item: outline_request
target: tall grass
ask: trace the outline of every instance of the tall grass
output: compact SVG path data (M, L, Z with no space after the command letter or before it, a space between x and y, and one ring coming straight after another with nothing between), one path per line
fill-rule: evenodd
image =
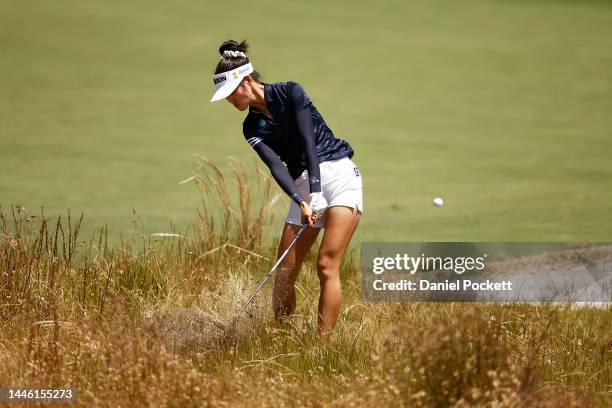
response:
M202 202L192 229L176 237L158 238L142 236L122 241L120 245L109 248L106 227L91 237L79 237L82 215L76 219L70 214L52 220L42 214L30 214L17 205L0 212L0 386L75 388L77 406L336 406L366 406L377 405L426 407L511 406L547 406L606 407L612 402L612 311L545 306L454 303L369 303L361 300L360 277L355 257L347 259L341 271L344 302L338 325L329 342L320 343L315 335L318 283L312 255L306 262L298 280L298 303L295 317L278 323L271 318L269 285L244 316L229 343L223 329L275 259L275 244L267 227L273 224L273 204L280 193L265 172L256 167L254 180L244 164L234 161L228 174L202 157L194 168L194 181L202 193Z

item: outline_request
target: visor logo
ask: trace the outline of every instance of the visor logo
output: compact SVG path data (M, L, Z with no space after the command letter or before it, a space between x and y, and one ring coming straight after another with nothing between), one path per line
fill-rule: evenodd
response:
M226 77L225 76L221 76L221 77L214 78L213 80L215 85L216 85L222 82L226 81Z

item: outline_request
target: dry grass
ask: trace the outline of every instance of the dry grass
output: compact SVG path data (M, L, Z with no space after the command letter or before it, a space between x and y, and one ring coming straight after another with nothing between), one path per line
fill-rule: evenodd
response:
M77 393L77 405L90 407L145 406L333 406L474 407L606 407L612 403L612 311L543 306L454 303L368 303L361 300L359 270L354 255L342 267L344 305L335 335L326 343L319 343L315 337L318 284L311 257L299 279L297 315L284 322L271 320L269 292L265 292L241 319L230 342L221 327L229 321L270 265L276 249L264 233L271 222L271 207L267 205L277 190L260 169L255 181L248 178L246 169L236 161L233 166L233 186L216 166L202 158L193 175L204 196L193 231L182 238L153 239L146 237L126 241L117 247L108 247L104 228L97 236L82 240L78 234L81 220L70 217L54 220L24 212L19 206L0 212L0 386L73 387Z

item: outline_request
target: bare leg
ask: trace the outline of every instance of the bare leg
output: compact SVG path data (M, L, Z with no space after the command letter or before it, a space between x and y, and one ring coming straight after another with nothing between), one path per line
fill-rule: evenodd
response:
M308 227L294 246L281 263L275 275L272 300L275 318L278 319L284 316L290 315L294 312L296 305L296 301L295 284L301 264L318 235L320 228L314 228ZM281 255L294 239L301 226L286 223L284 227L278 250L277 258Z
M320 282L320 294L318 310L318 330L320 338L326 338L332 331L336 323L340 310L342 298L339 271L346 250L361 217L361 213L357 209L343 206L334 206L327 209L326 214L326 227L319 252L317 270Z

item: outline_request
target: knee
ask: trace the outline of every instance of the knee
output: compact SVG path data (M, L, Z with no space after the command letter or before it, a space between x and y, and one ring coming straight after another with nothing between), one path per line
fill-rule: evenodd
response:
M279 266L279 272L286 273L290 273L295 271L297 267L296 262L291 260L284 260Z
M317 271L319 279L322 284L327 282L331 280L339 279L339 273L338 268L335 261L331 255L327 254L320 254L318 260L317 267Z

